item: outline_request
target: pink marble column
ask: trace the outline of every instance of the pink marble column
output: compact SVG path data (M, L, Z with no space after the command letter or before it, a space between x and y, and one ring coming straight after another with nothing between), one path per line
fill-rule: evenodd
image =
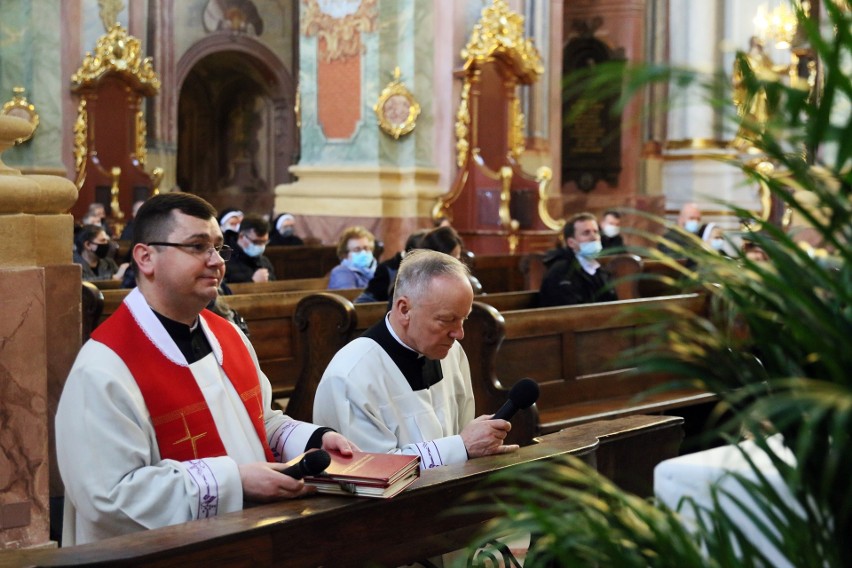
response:
M80 267L71 263L73 220L66 212L78 197L72 181L54 176L24 175L0 161L0 294L3 316L0 320L0 548L23 548L56 545L49 540L49 496L62 494L62 486L50 456L54 411L62 385L80 345ZM11 146L14 140L32 132L31 124L21 119L0 115L0 154Z

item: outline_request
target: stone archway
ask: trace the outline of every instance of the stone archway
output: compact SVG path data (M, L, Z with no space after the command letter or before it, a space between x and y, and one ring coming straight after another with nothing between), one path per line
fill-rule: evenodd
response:
M202 196L218 208L236 207L245 211L264 214L274 209L274 186L292 181L289 166L294 162L298 144L294 112L295 84L290 74L277 56L260 43L248 37L235 38L226 34L214 34L194 45L177 64L178 106L176 182L181 189Z

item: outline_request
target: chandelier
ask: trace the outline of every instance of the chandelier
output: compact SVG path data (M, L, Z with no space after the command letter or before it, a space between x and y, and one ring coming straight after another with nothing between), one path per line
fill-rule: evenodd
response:
M776 49L789 49L796 36L798 24L796 10L791 9L789 3L783 3L777 6L770 11L766 3L758 7L757 13L754 19L755 33L763 42L770 40L774 42ZM809 12L810 5L808 1L795 2L805 13Z

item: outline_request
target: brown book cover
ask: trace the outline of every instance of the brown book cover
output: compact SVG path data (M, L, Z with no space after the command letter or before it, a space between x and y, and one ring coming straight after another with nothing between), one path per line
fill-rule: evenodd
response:
M334 452L329 452L331 463L322 475L305 477L305 483L316 486L320 493L352 495L379 498L389 498L397 494L407 487L419 477L420 456L364 452L353 452L352 456L346 457ZM287 465L298 463L302 455L290 461Z

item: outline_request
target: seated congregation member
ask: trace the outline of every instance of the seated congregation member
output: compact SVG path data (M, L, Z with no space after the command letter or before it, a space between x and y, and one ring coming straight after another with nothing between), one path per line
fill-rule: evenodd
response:
M240 225L244 217L244 213L236 208L231 207L223 209L218 218L219 225L224 237L225 244L234 249L236 240L240 229Z
M702 240L707 248L716 252L724 256L729 256L726 250L726 243L723 230L718 224L710 222L703 226L699 231Z
M675 258L685 258L684 254L672 247L675 246L688 250L693 248L697 245L692 241L682 232L673 228L667 230L662 237L665 241L658 245L658 249L668 256ZM701 211L695 203L687 203L681 208L678 219L678 226L687 233L698 236L701 226Z
M204 309L217 295L229 254L211 204L190 193L167 193L149 198L138 213L132 251L139 284L81 348L63 389L56 416L57 461L65 488L64 547L241 510L246 503L297 497L310 492L303 482L280 473L284 462L313 447L339 451L349 456L355 447L341 435L329 429L294 420L271 408L271 385L259 366L253 347L235 325Z
M274 268L271 262L263 253L270 240L269 233L269 223L264 218L249 214L242 219L232 255L226 266L225 281L230 284L234 283L274 281L276 278Z
M621 215L618 211L612 210L607 210L603 215L600 226L602 249L606 255L608 250L617 248L622 249L624 245L623 237L621 235Z
M82 226L75 236L75 251L73 255L73 262L82 266L82 280L87 281L121 280L128 267L128 263L124 263L119 266L114 260L108 257L111 250L111 241L101 225L90 225Z
M355 303L376 302L387 302L393 289L395 278L405 254L418 247L421 238L428 231L424 229L413 232L406 241L404 250L396 253L393 257L382 262L378 263L374 276L370 279L364 292L355 299Z
M563 238L565 246L549 253L544 260L547 270L541 284L539 295L539 305L543 307L581 304L595 302L616 301L617 295L611 284L611 277L596 259L602 249L597 221L591 213L579 213L568 219L563 228Z
M295 234L295 219L293 215L288 213L282 213L276 217L272 225L273 229L270 234L270 240L269 244L273 246L300 246L304 245L304 240Z
M511 427L509 422L484 415L474 419L474 402L468 360L458 341L464 337L463 323L471 311L473 296L466 266L450 256L433 251L416 249L403 258L397 277L392 309L383 319L340 350L326 369L316 391L313 416L315 422L335 429L366 451L420 455L422 469L463 462L470 458L514 451L518 446L502 444Z
M344 230L339 239L337 247L337 255L341 262L331 270L328 289L344 289L365 288L374 275L378 263L374 256L375 238L372 233L362 226L354 226Z
M449 255L464 262L464 245L463 241L454 228L448 225L441 225L424 235L419 244L419 248L438 251ZM481 294L483 291L481 281L469 272L468 277L475 295Z

